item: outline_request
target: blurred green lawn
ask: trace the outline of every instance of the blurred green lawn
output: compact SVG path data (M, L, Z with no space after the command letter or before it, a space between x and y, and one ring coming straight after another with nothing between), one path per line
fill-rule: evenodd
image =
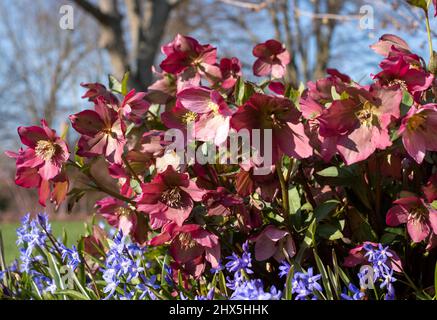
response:
M67 240L69 246L76 243L80 236L85 234L85 229L83 221L51 221L52 231L56 238L62 237L63 231L64 227L68 235ZM18 248L16 244L17 237L16 236L16 230L20 223L0 223L0 229L3 236L3 240L5 253L5 259L7 264L11 263L13 260L19 256Z

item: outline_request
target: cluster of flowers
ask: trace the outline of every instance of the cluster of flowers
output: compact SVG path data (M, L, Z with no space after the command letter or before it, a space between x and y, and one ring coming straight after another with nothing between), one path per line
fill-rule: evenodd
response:
M127 91L127 77L120 83L112 78L109 88L99 83L81 84L87 90L83 97L93 106L69 117L72 126L80 136L76 148L68 148L64 136L60 137L42 119L41 126L19 127L18 132L25 149L6 153L16 161L16 184L28 188L39 188L39 203L45 205L49 198L57 207L70 195L72 204L91 188L108 194L96 203L97 212L119 232L103 257L90 243L101 249L108 237L95 229L80 252L62 247L57 248L74 269L79 261L79 253L90 255L99 261L104 258L105 295L109 297L156 297L155 279L147 274L141 258L144 248L166 249L170 256L168 279L189 291L195 281L221 271L221 258L233 254L226 265L229 287L234 292L229 298L280 297L282 293L273 286L266 292L263 287L265 278L249 279L254 262L248 251L249 242L254 244L254 256L257 268L276 269L285 275L287 267L309 259L309 247L327 249L334 243L337 247L387 239L386 232L402 253L411 240L418 244L413 249L425 258L437 245L437 105L436 54L432 54L429 66L400 37L385 34L371 49L383 56L379 71L368 85L359 84L338 70L328 69L326 78L308 82L306 90L293 88L286 80L291 55L279 41L269 40L254 47L253 75L270 78L260 84L244 80L242 64L236 57L217 59L217 49L187 36L177 35L175 39L162 47L161 73L156 72L158 79L146 92ZM216 156L211 163L191 162L169 148L175 141L167 141L166 131L178 128L184 138L175 142L185 147L192 143L198 152L206 145L221 147L231 144L230 133L249 131L252 141L257 131L265 138L270 131L272 140L261 139L260 149L254 150L248 162L243 162L244 154L238 155L236 164L228 153ZM292 280L292 292L299 299L323 298L323 290L312 270L299 267ZM389 290L388 297L393 296L393 277L389 270L381 269L389 254L383 248L376 253L368 250L367 262L372 264L376 278ZM271 148L271 162L265 175L258 175L256 170L266 164L261 158L266 146ZM76 169L75 174L87 175L87 185L70 188L72 168ZM30 226L32 249L47 236ZM200 298L215 297L214 291L195 295ZM429 279L419 270L413 270L417 279ZM233 252L244 242L241 258ZM195 142L189 140L189 128L194 128ZM399 226L404 224L410 236L405 236ZM125 235L132 239L132 244L125 244ZM362 253L356 247L352 256ZM21 252L24 259L31 251Z

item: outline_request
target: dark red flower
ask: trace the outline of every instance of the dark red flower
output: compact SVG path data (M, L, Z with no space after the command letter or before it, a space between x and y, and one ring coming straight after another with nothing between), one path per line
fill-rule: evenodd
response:
M147 93L143 92L137 92L133 89L127 94L122 102L119 110L120 110L123 116L127 119L136 123L141 123L150 106L150 104L144 99Z
M377 149L383 150L392 144L388 131L388 127L394 119L398 119L400 115L400 105L402 98L402 92L397 87L387 88L381 88L377 86L373 86L368 90L361 88L356 88L350 87L347 91L347 98L333 101L329 108L325 109L317 119L320 126L319 131L322 146L321 150L323 158L327 161L334 155L336 151L343 157L345 163L349 165L367 159Z
M309 140L305 133L305 129L300 119L300 113L289 99L279 97L275 97L263 94L255 93L251 97L244 105L240 107L232 117L231 122L231 126L238 131L244 129L251 131L254 129L260 129L263 136L265 128L272 130L272 161L274 163L281 158L283 154L299 159L306 158L312 155L313 150L309 143ZM265 139L261 138L262 143L261 147L264 151L263 141Z
M109 104L117 105L118 104L118 100L116 96L109 91L107 89L103 84L97 83L81 83L81 86L89 90L82 96L83 100L84 98L88 98L89 101L94 102L99 97L103 97L104 100Z
M259 261L263 261L273 257L276 261L280 262L293 257L296 253L296 247L293 239L288 231L282 230L273 225L269 225L261 231L262 232L251 240L255 242L255 258ZM288 256L289 257L285 257L284 250Z
M217 190L208 191L203 197L202 201L207 209L207 214L210 216L228 216L233 212L236 207L243 205L243 200L237 196L234 195L222 187L218 187Z
M216 65L216 59L217 49L209 45L201 45L198 41L193 38L178 34L172 42L162 47L162 52L167 56L160 64L161 69L172 74L181 74L183 71L183 77L186 79L195 77L196 74L209 75L214 75L219 77L220 70Z
M95 102L94 110L86 110L70 116L70 120L74 129L82 135L78 143L78 148L77 155L85 157L94 157L98 155L104 155L108 161L119 164L122 163L122 156L126 140L124 136L125 126L118 114L114 109L108 106L104 99L100 97Z
M138 210L149 214L154 223L152 223L154 229L161 227L169 221L175 222L178 226L182 226L185 220L187 220L194 206L194 201L201 201L205 191L198 188L194 182L189 179L189 175L185 173L179 173L174 170L172 166L168 166L164 172L157 174L151 182L142 185L142 192L137 199L137 206Z
M434 173L429 179L426 185L422 188L428 203L432 203L433 201L437 200L437 173Z
M61 171L70 154L67 146L64 140L57 136L55 130L49 128L45 120L41 120L42 127L35 126L18 128L18 133L23 144L28 147L25 151L18 153L17 166L36 169L41 178L48 181L57 176Z
M401 198L393 202L395 205L387 212L386 221L387 225L391 226L395 226L406 223L408 232L413 242L420 242L424 240L429 236L433 234L437 234L437 210L423 200L423 199L413 195L407 197Z
M281 43L277 41L272 39L260 44L256 45L253 50L253 55L258 58L255 62L253 66L253 71L256 76L266 76L271 74L273 78L279 78L283 77L286 71L286 67L290 62L290 55L286 48Z
M126 202L111 197L107 197L103 199L96 202L96 207L98 208L98 212L105 218L110 225L118 229L122 230L124 235L132 235L136 227L137 221L135 213L129 206Z
M205 260L209 262L212 268L217 268L221 257L219 238L215 235L199 226L200 225L190 224L180 226L174 223L170 223L165 225L161 230L161 234L150 240L148 245L156 246L161 245L170 241L170 253L177 264L181 266L193 276L198 277L203 273L205 266Z
M236 58L234 57L232 58L225 58L221 59L219 66L220 67L221 75L221 87L225 89L228 89L233 88L238 78L242 75L241 71L242 67L241 62Z
M186 123L193 121L195 125L195 138L200 141L213 141L216 145L220 145L228 138L230 126L230 116L233 114L224 99L218 91L212 90L202 87L190 87L178 93L177 98L180 105L191 112L186 114L184 117Z

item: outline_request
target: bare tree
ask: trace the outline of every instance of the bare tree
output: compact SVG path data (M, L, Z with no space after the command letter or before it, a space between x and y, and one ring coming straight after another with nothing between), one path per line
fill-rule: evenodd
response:
M106 49L109 55L115 76L121 78L125 72L130 71L130 83L132 87L142 90L152 83L153 75L151 71L171 13L183 0L124 0L123 2L115 0L100 0L97 5L87 0L71 0L77 5L94 18L98 23L101 29L100 42L100 46ZM124 32L127 23L129 32ZM124 37L128 34L130 42Z
M59 26L59 9L54 0L35 3L28 7L24 1L9 1L8 6L0 6L0 57L2 61L0 83L2 99L1 116L8 120L5 124L15 126L18 120L23 123L36 123L43 117L51 126L60 112L72 111L74 100L71 88L77 85L80 81L92 76L89 72L100 60L96 55L96 48L92 32L84 32L80 30L93 30L91 21L87 20L85 16L76 16L76 30L62 30Z

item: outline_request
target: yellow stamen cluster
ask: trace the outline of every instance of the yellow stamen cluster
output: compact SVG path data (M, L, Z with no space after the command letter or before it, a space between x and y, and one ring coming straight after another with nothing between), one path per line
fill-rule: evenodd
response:
M211 101L208 102L208 107L213 113L217 114L219 109L219 108L218 104L215 103Z
M426 118L425 115L419 114L414 114L409 120L408 118L407 126L408 130L413 131L415 131L420 128L423 127L425 122L426 122Z
M164 191L161 197L162 202L168 205L169 206L174 207L178 205L179 204L181 200L181 196L179 188L175 187L174 188Z
M373 121L376 119L375 114L377 107L372 104L368 101L365 101L363 106L362 109L357 112L356 115L361 124L370 127L373 125Z
M196 244L196 242L194 241L189 233L181 233L178 238L182 248L183 249L185 250L193 248Z
M190 111L186 113L182 118L183 123L187 124L191 123L195 121L197 117L197 114L194 112Z
M35 152L38 157L46 161L50 160L55 156L56 152L56 146L52 141L46 140L41 140L39 141L38 141L36 146L35 148Z

